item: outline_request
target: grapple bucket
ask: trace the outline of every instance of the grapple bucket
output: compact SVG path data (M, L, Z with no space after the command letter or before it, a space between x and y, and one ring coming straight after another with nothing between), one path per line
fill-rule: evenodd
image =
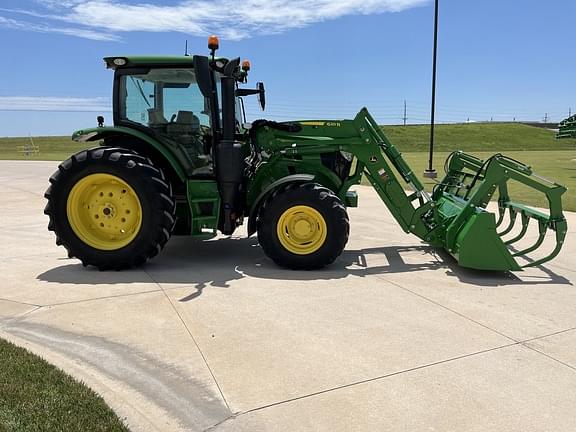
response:
M434 188L433 197L437 214L443 228L445 249L456 258L461 266L485 270L519 270L523 268L540 265L554 258L561 250L567 231L567 224L562 212L561 196L567 189L563 186L534 174L530 167L498 153L485 161L461 152L453 152L447 160L445 165L446 177ZM510 181L517 182L545 195L549 205L549 214L510 200L508 185ZM534 258L531 254L544 244L545 237L550 231L554 232L555 245L546 256ZM536 240L529 245L517 250L518 242L525 238L531 223L537 224ZM495 192L498 191L497 209L495 213L491 212L488 206ZM525 263L519 263L520 256ZM508 234L513 237L504 239Z

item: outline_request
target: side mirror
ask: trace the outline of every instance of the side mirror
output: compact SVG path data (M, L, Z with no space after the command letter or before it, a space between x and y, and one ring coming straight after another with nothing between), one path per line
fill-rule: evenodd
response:
M258 100L262 110L263 110L264 112L266 103L265 90L264 83L262 82L258 82L257 84L258 96Z
M265 95L265 90L263 82L258 82L256 88L257 89L244 89L240 88L236 90L235 95L241 97L251 95L258 95L258 100L262 110L264 110L266 102Z

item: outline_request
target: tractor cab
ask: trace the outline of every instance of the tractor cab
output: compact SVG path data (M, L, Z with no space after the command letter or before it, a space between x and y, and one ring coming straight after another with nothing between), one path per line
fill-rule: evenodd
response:
M221 73L212 70L213 82L210 76L205 86L209 88L208 96L203 94L194 66L194 57L110 57L105 59L107 66L115 70L113 109L115 126L139 130L163 143L166 148L172 149L177 157L186 159L193 175L213 175L212 150L215 140L221 132L223 102L221 98ZM240 96L234 96L235 134L239 133L244 120L243 104ZM217 59L216 62L228 63L227 59ZM214 81L214 92L210 87ZM215 98L210 97L215 93Z
M104 58L107 67L115 70L113 98L114 128L102 128L98 130L78 131L72 137L78 141L89 141L103 137L108 144L131 149L144 154L159 152L160 159L169 162L163 166L168 172L169 181L173 184L180 184L179 193L185 193L184 186L186 181L196 179L215 180L221 199L222 215L219 229L226 234L231 234L242 221L246 210L243 201L243 190L245 161L252 151L247 144L247 132L242 129L244 118L242 96L258 95L262 109L265 104L263 83L259 83L256 89L239 88L239 83L246 83L250 64L247 60L241 63L240 58L228 59L214 56L219 44L217 36L210 36L208 45L211 55L146 57L138 56L110 57Z

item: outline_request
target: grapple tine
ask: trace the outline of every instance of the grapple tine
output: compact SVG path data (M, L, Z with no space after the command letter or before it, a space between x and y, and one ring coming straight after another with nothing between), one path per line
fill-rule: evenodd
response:
M524 255L533 251L540 247L540 246L543 242L545 238L547 229L547 223L543 221L539 221L539 234L538 238L535 243L531 246L527 248L513 254L514 257Z
M506 208L499 202L498 207L498 219L496 222L496 228L498 228L502 223L504 219L505 213Z
M552 227L556 232L556 245L554 249L550 254L545 257L522 266L522 268L534 267L542 264L551 260L556 257L562 248L566 234L567 230L567 224L565 220L562 221L554 222Z
M485 161L458 152L452 154L446 162L446 178L435 188L433 196L437 213L447 224L442 246L463 266L478 269L503 270L521 270L522 266L516 261L517 257L524 256L542 246L548 230L556 230L556 247L547 257L536 259L523 267L537 266L554 258L561 250L566 233L566 222L562 212L562 196L566 191L565 187L534 174L530 167L498 153ZM521 184L545 195L549 205L549 212L545 212L513 201L508 192L508 185L510 181ZM512 246L527 236L532 219L536 219L539 227L539 234L534 244L516 253ZM463 177L463 173L472 173L471 181L467 184L465 196L455 193L463 187L459 179ZM498 214L489 212L486 207L498 189ZM517 232L513 230L520 214L522 226ZM509 234L511 239L502 239ZM507 214L510 221L505 222Z
M511 232L515 224L517 213L517 212L514 208L510 207L509 206L510 220L508 227L503 231L497 234L501 237Z
M522 228L520 232L520 233L513 238L506 241L505 240L505 245L510 245L518 241L523 238L527 231L529 224L530 220L530 216L524 213L521 213Z

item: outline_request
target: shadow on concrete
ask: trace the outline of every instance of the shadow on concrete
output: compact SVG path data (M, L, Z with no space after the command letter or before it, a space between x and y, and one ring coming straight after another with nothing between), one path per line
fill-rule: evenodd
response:
M538 268L536 276L524 277L522 273L477 271L459 267L454 259L445 252L427 245L393 246L347 250L330 266L324 269L311 271L293 271L280 268L265 256L255 238L229 238L203 242L183 237L174 237L161 255L141 268L120 272L100 272L94 268L83 268L81 264L69 264L53 268L37 276L39 280L54 283L77 284L119 284L155 282L166 287L171 284L191 286L196 290L179 301L190 301L200 296L205 288L228 288L231 281L249 277L262 279L296 281L337 280L352 276L361 277L414 272L443 271L448 278L453 277L466 284L487 287L518 285L572 284L569 280L545 267ZM436 284L442 279L435 276Z

